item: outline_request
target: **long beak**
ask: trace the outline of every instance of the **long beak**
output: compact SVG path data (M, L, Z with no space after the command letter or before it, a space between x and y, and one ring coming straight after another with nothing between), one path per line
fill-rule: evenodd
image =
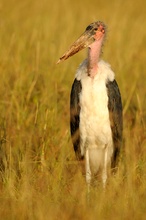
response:
M71 46L63 55L58 61L57 64L61 63L60 62L65 60L72 56L81 50L87 47L93 42L94 42L93 34L90 31L86 30Z

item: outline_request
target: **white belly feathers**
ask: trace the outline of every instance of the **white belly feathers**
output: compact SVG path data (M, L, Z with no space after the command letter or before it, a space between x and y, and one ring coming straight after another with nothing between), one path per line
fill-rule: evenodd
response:
M77 72L76 76L77 80L81 80L82 90L80 94L80 108L81 106L80 115L80 124L79 128L80 130L81 146L81 150L82 154L85 154L85 148L92 149L103 149L109 147L110 154L109 155L109 160L112 153L113 144L112 143L112 135L109 117L108 104L108 98L106 84L108 80L113 81L114 79L114 74L109 65L101 60L98 64L98 71L97 75L93 79L87 75L87 61L85 60L80 66Z

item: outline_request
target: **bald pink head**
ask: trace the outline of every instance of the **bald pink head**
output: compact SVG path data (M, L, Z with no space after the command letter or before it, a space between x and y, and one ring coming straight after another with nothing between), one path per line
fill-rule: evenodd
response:
M87 27L85 31L71 46L63 55L58 61L57 64L67 59L75 54L81 50L88 47L90 48L95 41L103 42L104 36L105 38L106 31L106 27L104 23L100 21L98 21L93 23L92 23Z

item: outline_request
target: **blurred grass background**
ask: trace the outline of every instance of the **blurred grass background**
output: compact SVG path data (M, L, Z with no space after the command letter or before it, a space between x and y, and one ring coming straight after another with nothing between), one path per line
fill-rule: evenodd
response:
M88 1L50 0L27 0L23 1L13 0L0 0L0 7L0 134L0 166L1 170L0 191L0 219L44 219L145 219L146 201L146 91L145 83L146 77L145 65L146 61L146 2L142 0L137 1L109 0ZM122 96L124 109L124 139L123 143L124 151L117 176L111 177L105 193L100 185L91 190L90 203L87 205L86 184L79 165L76 163L69 132L69 98L71 85L74 78L75 70L86 55L85 50L60 65L56 65L57 60L80 35L90 23L99 20L104 21L108 27L108 35L103 50L103 59L109 62L115 72Z

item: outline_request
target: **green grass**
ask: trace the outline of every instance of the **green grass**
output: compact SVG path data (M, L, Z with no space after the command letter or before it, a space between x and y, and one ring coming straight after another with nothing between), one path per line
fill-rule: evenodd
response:
M133 1L128 0L98 1L79 1L60 0L56 1L46 0L38 1L28 0L24 1L12 0L1 0L0 5L0 121L0 152L1 170L5 167L5 171L1 171L0 188L0 219L34 219L38 220L55 219L145 219L146 201L146 91L145 83L146 77L145 69L146 57L146 15L145 11L146 5L145 0ZM96 20L103 20L108 26L108 34L103 51L103 59L109 62L115 72L122 96L124 109L124 137L123 144L124 152L121 159L117 175L111 177L104 193L101 184L91 190L89 205L87 201L86 184L79 165L75 160L69 129L69 98L71 85L73 81L76 68L86 55L85 50L60 65L56 65L57 60L74 40L83 32L87 25Z

